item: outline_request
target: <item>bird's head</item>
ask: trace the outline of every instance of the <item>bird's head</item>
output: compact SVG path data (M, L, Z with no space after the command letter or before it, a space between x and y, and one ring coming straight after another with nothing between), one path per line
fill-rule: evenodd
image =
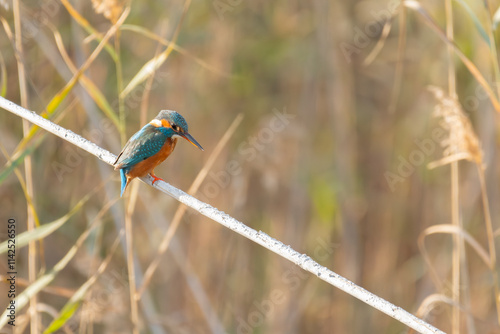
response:
M181 137L185 139L203 151L203 149L199 143L188 133L188 127L187 123L183 117L178 113L174 111L168 110L163 110L149 123L158 128L162 127L163 128L171 130L172 134L171 137L174 138Z

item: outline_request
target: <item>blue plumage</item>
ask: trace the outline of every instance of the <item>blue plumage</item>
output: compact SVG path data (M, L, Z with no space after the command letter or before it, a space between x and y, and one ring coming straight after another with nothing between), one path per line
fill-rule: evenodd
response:
M121 192L120 196L122 197L125 190L127 184L127 180L126 173L128 170L124 169L120 169L121 183Z
M150 124L147 124L129 139L115 163L115 169L130 167L156 154L160 151L166 140L174 134L174 132L171 128L157 127Z
M167 158L173 150L176 144L178 138L184 138L195 146L202 150L204 150L193 137L188 132L188 126L185 120L181 115L174 111L166 110L162 110L152 121L141 129L130 138L117 158L114 164L115 168L120 170L121 182L121 197L127 187L128 183L135 177L142 177L150 174L154 179L153 183L160 179L154 175L154 168Z

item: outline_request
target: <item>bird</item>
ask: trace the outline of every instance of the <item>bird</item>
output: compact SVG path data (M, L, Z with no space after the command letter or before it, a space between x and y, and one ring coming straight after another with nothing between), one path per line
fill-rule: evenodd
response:
M152 185L159 180L165 181L154 174L154 169L166 159L173 151L176 145L178 138L183 138L203 151L202 146L188 133L188 125L183 116L175 111L169 110L161 110L157 116L132 136L125 145L113 165L116 170L120 170L121 180L121 195L122 197L131 180L137 177L143 177L150 174L153 179Z

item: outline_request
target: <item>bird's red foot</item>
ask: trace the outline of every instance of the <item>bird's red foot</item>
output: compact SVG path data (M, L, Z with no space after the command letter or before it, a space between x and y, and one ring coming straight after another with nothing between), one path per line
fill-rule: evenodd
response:
M154 173L150 173L150 176L154 179L152 183L152 185L159 180L166 182L161 178L157 177Z

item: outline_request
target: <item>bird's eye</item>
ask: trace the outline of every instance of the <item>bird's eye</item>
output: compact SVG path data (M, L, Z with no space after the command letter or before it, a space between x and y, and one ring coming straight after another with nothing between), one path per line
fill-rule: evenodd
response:
M177 125L174 124L171 126L174 131L178 131L178 129L179 129Z

